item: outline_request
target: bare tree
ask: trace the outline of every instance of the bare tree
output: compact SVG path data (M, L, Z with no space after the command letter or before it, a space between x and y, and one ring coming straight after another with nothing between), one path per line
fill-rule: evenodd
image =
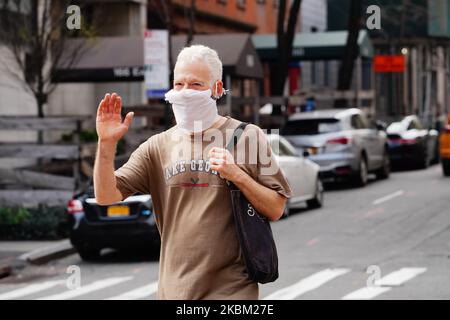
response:
M67 38L79 35L85 36L91 34L92 30L85 26L81 30L69 31L66 26L66 9L72 1L66 0L0 0L0 17L1 22L0 33L0 40L10 51L16 66L12 67L10 61L1 61L5 69L13 76L20 80L26 89L32 93L36 100L37 106L37 113L40 118L44 117L44 106L57 84L51 81L56 68L70 68L80 57L84 47L81 43L77 46L66 46Z
M289 14L286 29L285 26L286 16L287 0L280 0L279 3L277 23L277 49L278 63L274 66L272 74L273 75L271 83L272 90L271 94L277 96L283 96L284 87L288 73L289 64L292 59L293 43L301 4L301 0L293 0L289 10ZM272 115L281 115L281 106L277 105L273 105Z
M348 33L347 40L339 70L337 90L341 91L345 91L350 89L354 68L354 63L358 55L358 43L359 31L361 26L362 12L362 0L351 0L350 9L348 19ZM346 107L347 103L346 99L336 99L334 106L337 108Z
M196 0L191 0L191 2L190 7L185 6L185 15L187 16L187 20L189 21L188 35L186 43L186 46L190 46L193 40L195 33L196 9L197 11L196 4Z

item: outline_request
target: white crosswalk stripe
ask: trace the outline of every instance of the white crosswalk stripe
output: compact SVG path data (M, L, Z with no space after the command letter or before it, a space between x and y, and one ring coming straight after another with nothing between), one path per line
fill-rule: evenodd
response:
M66 291L62 293L57 294L37 299L39 300L64 300L74 298L83 295L112 286L116 285L123 282L131 280L134 277L112 277L114 278L109 278L101 280L96 281L88 285L75 289Z
M145 286L143 286L138 288L124 293L120 295L116 296L106 299L107 300L133 300L142 299L150 296L157 292L158 286L158 282L154 282L150 284Z
M293 285L284 288L275 292L264 298L264 300L290 300L294 299L299 296L308 292L314 290L337 277L345 274L349 272L349 269L326 269L316 273L308 277L301 280Z
M64 284L65 280L56 280L52 281L49 281L41 283L33 284L27 286L23 288L17 289L0 295L0 300L8 300L20 298L29 295L42 291L46 290L55 286L62 284Z
M18 299L40 293L38 300L62 300L76 298L97 291L99 292L100 299L113 300L135 300L148 298L156 293L158 288L158 282L155 281L139 287L133 287L129 281L135 278L129 276L127 277L113 277L95 281L73 290L68 290L64 285L66 280L53 280L40 283L34 283L24 287L0 294L0 300ZM275 291L266 296L263 300L290 300L295 299L307 293L318 289L323 286L325 291L329 282L350 272L350 269L342 268L328 269L322 270L307 277L291 285ZM426 268L409 267L399 269L390 273L378 280L374 282L374 286L363 287L342 297L343 300L364 299L372 299L380 295L395 289L395 287L402 285L414 278L426 272ZM121 290L122 293L112 296L108 292L107 288L127 282L125 290ZM60 286L65 291L49 295L45 295L44 291Z
M342 299L347 300L365 300L372 299L381 294L390 291L393 287L401 285L415 277L423 273L428 269L425 268L403 268L389 274L374 282L374 286L367 287L359 289L344 296Z

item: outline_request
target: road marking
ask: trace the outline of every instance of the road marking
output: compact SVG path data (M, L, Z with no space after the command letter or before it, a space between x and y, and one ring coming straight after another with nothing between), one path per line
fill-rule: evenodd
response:
M292 300L301 295L318 288L323 285L327 282L350 271L349 269L325 269L310 276L301 280L293 285L286 287L275 292L263 299L265 300Z
M88 285L80 287L81 288L66 291L62 293L40 298L37 300L61 300L70 299L76 297L98 290L118 284L132 279L134 277L112 277L114 278L109 278L101 280L96 281Z
M371 286L373 287L368 287L362 288L348 294L341 299L346 300L368 300L373 298L381 294L391 290L393 288L387 287L381 287Z
M140 287L131 291L123 293L123 294L106 299L107 300L133 300L142 299L152 295L157 292L158 288L158 282L154 282L150 284L142 287Z
M384 277L374 282L375 285L380 286L399 286L417 276L423 273L428 269L425 268L403 268L399 270L391 273Z
M395 192L385 196L377 199L373 201L373 205L377 205L390 200L399 196L400 196L404 194L404 192L403 190L399 190Z
M33 284L27 286L23 288L17 289L0 295L0 300L7 300L19 298L24 296L29 295L48 289L57 285L63 284L66 282L63 280L57 280L53 281L49 281L41 283Z
M368 287L362 288L348 294L341 299L346 300L366 300L374 298L379 295L386 292L391 290L392 287L399 286L417 276L423 273L428 269L424 268L403 268L389 274L374 282L375 286Z

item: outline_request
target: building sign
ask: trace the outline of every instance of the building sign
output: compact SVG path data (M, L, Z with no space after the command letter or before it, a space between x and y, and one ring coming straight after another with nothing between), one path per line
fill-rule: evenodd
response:
M374 71L378 73L400 73L404 72L405 68L405 57L402 55L376 55L374 58Z
M167 30L148 30L145 32L144 47L144 59L145 71L144 73L147 98L162 98L169 89L170 85L169 84L169 35Z

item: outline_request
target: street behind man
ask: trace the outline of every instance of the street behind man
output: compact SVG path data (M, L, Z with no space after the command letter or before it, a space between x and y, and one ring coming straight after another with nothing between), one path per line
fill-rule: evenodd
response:
M128 113L122 123L121 114L122 98L115 93L105 95L98 108L96 126L99 139L94 171L94 185L97 202L102 205L109 205L120 201L137 192L151 194L157 226L161 237L158 295L158 299L258 299L259 291L258 284L248 280L235 229L227 180L233 182L243 193L257 211L272 221L280 218L287 200L291 195L291 189L271 152L270 146L262 130L256 126L249 123L232 154L224 148L241 121L219 115L216 102L224 93L222 78L222 63L216 51L201 45L194 45L183 49L178 56L174 71L173 89L166 93L166 100L172 104L176 125L162 133L154 135L140 145L132 154L127 163L114 171L114 157L117 143L127 131L132 121L133 113ZM238 162L236 156L241 154L239 150L245 151Z

